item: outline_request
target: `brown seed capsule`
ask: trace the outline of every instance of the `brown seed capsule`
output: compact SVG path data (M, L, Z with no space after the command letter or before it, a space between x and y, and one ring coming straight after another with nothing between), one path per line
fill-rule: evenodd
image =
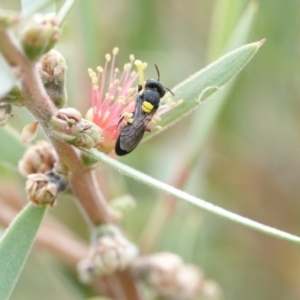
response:
M26 184L26 188L25 188L28 195L29 200L35 204L36 205L41 205L50 204L48 205L53 206L55 205L55 201L58 193L58 189L57 185L49 181L49 179L47 175L39 173L35 174L32 174L28 175L28 178Z

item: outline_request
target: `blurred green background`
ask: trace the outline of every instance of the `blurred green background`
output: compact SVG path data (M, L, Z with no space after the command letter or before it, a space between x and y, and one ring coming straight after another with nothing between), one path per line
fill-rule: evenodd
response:
M121 161L167 183L173 183L179 166L184 163L191 147L198 152L197 158L192 165L188 179L183 189L196 196L252 219L300 236L300 133L300 61L299 15L300 4L298 0L277 1L271 0L257 1L235 0L204 1L198 0L181 1L177 0L152 1L126 0L89 0L79 1L64 23L62 39L56 47L66 58L68 65L68 81L69 105L78 108L83 114L90 106L90 83L86 68L104 64L104 55L117 45L120 49L118 60L121 68L132 52L137 58L148 62L147 77L157 77L153 64L159 65L162 81L169 89L223 54L240 18L249 7L253 15L251 28L239 28L247 43L266 38L266 43L240 75L223 97L224 105L207 136L198 151L189 132L201 131L202 127L196 128L190 116L157 137L139 146L136 150ZM177 206L150 250L175 252L182 256L185 261L200 266L207 277L213 279L221 286L226 300L272 300L276 299L293 300L300 299L300 261L299 246L255 232L202 211L188 204L177 201ZM126 216L123 224L128 236L138 243L149 239L144 230L150 218L159 218L157 211L163 207L163 195L143 185L103 167L102 171L107 175L100 183L106 196L110 199L128 193L136 198L137 208ZM52 213L80 235L88 240L88 230L69 196L58 203ZM23 291L31 280L29 275L23 275L12 299L30 299L30 291ZM14 126L22 127L29 118L20 110L15 110ZM75 277L57 262L51 268L61 269L74 288ZM2 0L1 5L6 8L18 9L18 1ZM24 274L28 273L42 257L31 257L34 262L28 263ZM213 99L209 99L197 110L202 110L223 96L218 95ZM82 299L89 293L80 286L82 294L78 299ZM24 183L16 180L21 191ZM204 116L198 111L191 116ZM7 181L2 175L1 182Z

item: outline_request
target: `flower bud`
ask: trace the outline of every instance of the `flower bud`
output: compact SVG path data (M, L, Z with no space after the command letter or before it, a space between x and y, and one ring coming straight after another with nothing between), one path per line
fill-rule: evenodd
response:
M90 148L95 147L101 140L101 135L102 131L97 125L92 122L85 119L81 118L81 114L73 108L65 108L58 111L53 115L52 120L52 126L53 134L55 137L75 146L79 147Z
M54 171L50 171L45 174L39 173L27 175L26 187L26 191L28 195L29 200L33 202L34 204L39 205L43 205L48 204L51 206L55 206L57 196L59 192L66 190L67 186L67 182L65 176Z
M92 122L85 119L81 119L80 125L81 127L78 135L74 141L71 143L78 147L83 147L89 149L95 147L101 140L101 135L102 131L101 130L97 125Z
M26 187L25 189L28 195L29 200L33 202L36 205L42 205L49 204L50 206L54 206L58 191L57 185L51 182L46 174L38 173L36 174L32 174L28 175L28 178L26 183Z
M39 73L46 91L50 98L57 108L61 108L65 105L67 100L66 81L66 75L67 67L66 62L63 56L56 50L52 49L46 54L42 58L39 65Z
M49 51L55 44L58 40L60 36L60 29L58 26L58 22L55 14L51 13L46 15L38 14L33 15L29 21L24 27L21 33L21 40L24 50L28 57L32 60L36 60L41 56Z
M10 11L0 9L0 29L5 29L13 25L17 24L20 20L20 16L18 13Z
M134 258L137 256L138 252L137 247L125 238L117 227L113 225L103 225L98 228L94 235L93 242L88 254L88 257L81 261L78 266L79 276L81 280L87 283L92 281L94 277L111 274L117 271L121 271L128 267Z
M64 108L59 110L53 115L51 120L52 128L53 135L57 138L66 142L69 143L77 137L79 133L80 127L81 116L80 112L73 108Z
M18 167L21 174L26 178L29 174L40 173L46 173L51 170L52 170L57 161L56 153L50 143L46 141L42 140L36 143L36 144L32 146L27 149L19 163Z
M5 126L8 121L12 115L12 106L10 104L6 103L0 103L0 127Z

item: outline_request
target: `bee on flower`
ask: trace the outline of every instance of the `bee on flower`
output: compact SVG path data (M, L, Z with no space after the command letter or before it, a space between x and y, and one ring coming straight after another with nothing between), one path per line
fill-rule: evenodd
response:
M92 106L87 114L87 118L93 122L101 128L103 140L97 146L98 150L108 153L115 149L116 155L124 155L133 151L142 139L145 131L149 131L154 128L159 129L159 126L154 126L159 119L160 107L164 113L167 105L168 109L173 106L168 100L165 106L159 106L161 98L165 95L166 88L159 82L159 71L155 64L158 74L158 80L152 79L144 81L144 71L148 64L134 59L134 55L130 55L130 62L125 64L121 73L115 66L115 62L118 48L113 48L112 55L106 54L106 62L103 68L97 66L97 73L90 69L88 71L92 81ZM139 72L132 71L133 63ZM139 84L136 83L139 79Z

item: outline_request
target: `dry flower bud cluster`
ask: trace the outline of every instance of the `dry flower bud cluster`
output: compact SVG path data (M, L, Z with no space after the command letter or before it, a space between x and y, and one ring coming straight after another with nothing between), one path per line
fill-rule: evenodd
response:
M19 170L22 175L26 177L30 174L41 173L45 173L53 169L54 166L57 161L57 157L55 152L52 146L47 141L41 140L34 145L27 149L23 157L19 162Z
M196 299L201 292L204 280L201 271L196 266L190 265L186 265L179 256L172 253L159 253L149 256L138 257L132 265L132 269L136 277L143 280L151 290L153 290L155 294L163 299L172 300L189 300Z
M88 257L82 260L78 265L79 276L82 282L89 283L93 281L94 277L100 276L109 275L115 272L124 270L131 264L132 260L136 258L138 251L136 246L128 241L122 234L118 228L113 225L103 225L101 229L101 234L96 234L94 242L89 251Z
M56 198L58 193L58 189L57 185L51 182L50 183L49 177L45 174L40 173L36 174L32 174L28 175L25 189L28 195L29 200L35 204L38 205L42 205L49 204L50 206L54 206Z

